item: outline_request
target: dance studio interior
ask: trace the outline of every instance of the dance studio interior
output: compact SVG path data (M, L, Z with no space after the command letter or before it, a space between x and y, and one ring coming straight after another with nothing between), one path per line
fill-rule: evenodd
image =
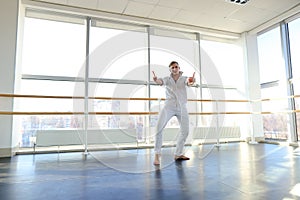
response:
M300 0L0 0L0 7L0 163L0 200L121 200L125 199L138 200L293 200L300 199L300 56ZM170 115L170 109L177 110Z

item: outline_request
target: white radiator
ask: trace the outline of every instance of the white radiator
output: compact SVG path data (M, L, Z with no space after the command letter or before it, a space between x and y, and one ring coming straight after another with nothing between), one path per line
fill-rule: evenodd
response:
M64 130L38 130L36 134L36 146L53 146L74 145L81 145L85 144L85 134L83 130L72 129L66 129ZM88 130L87 135L87 144L109 144L132 143L137 143L136 134L136 129L106 129L104 130Z
M219 139L236 138L240 138L241 136L240 127L219 127L221 128L213 127L195 127L193 131L193 134L192 139L216 139L221 138Z

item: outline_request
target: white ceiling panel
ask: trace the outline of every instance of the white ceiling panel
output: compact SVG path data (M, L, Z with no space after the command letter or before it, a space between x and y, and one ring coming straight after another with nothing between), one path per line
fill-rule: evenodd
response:
M86 0L84 1L80 0L68 0L68 5L76 6L78 7L89 8L93 9L97 8L98 0Z
M176 8L182 8L182 7L185 3L185 1L183 0L160 0L158 4L159 5L167 7Z
M194 12L203 12L209 10L211 10L214 6L214 5L218 3L219 2L215 0L213 1L209 0L211 1L206 0L208 1L190 0L184 0L185 4L183 4L182 9L183 9Z
M223 18L225 19L220 19L216 20L216 23L212 24L211 28L218 30L225 30L231 32L238 32L238 30L249 30L253 25L242 21L230 19L227 19ZM228 27L231 27L229 31L228 28Z
M161 6L156 6L149 16L149 18L157 19L167 21L171 21L173 17L174 18L177 15L180 10L178 8L174 8Z
M148 17L151 13L155 6L156 5L153 5L146 3L137 2L133 1L129 1L126 8L124 12L124 14L128 15L144 17Z
M98 3L98 9L104 11L120 13L124 13L123 12L125 9L128 3L128 0L99 0Z
M293 15L298 11L300 14L300 0L249 0L246 4L242 5L232 3L228 0L40 0L42 1L60 4L65 4L79 7L95 9L110 12L116 14L120 14L120 17L132 17L141 18L136 21L147 20L161 20L157 23L165 22L189 25L202 29L202 28L225 31L238 34L249 31L266 23L273 19L276 19L292 9Z
M130 1L143 3L155 5L158 4L159 0L132 0Z
M251 0L249 3L249 5L259 8L267 10L269 10L277 12L277 11L281 12L290 8L295 5L297 5L300 1L298 0Z
M187 24L187 23L192 24L198 19L201 17L201 13L192 12L187 10L180 10L178 13L171 21L180 23Z
M250 23L256 23L254 22L261 20L259 19L266 20L267 20L268 16L272 16L272 14L270 11L261 9L260 8L256 8L252 6L247 6L249 7L243 7L239 9L227 16L226 17L226 18L235 20L239 20L243 22Z
M220 2L219 2L212 7L212 9L208 10L205 11L206 14L210 16L217 16L219 18L224 18L232 13L237 11L237 10L241 9L241 6L231 3L227 3L223 1L222 1Z

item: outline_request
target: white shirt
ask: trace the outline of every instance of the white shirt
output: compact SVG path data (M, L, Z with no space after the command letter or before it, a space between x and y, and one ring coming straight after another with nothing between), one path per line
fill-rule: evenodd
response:
M188 77L184 76L182 76L182 72L180 72L180 75L177 81L174 80L172 76L172 74L170 74L170 76L165 77L161 79L163 83L162 85L165 86L166 90L166 100L165 104L180 105L186 104L187 102L187 93L186 86L187 88L187 83L186 81Z

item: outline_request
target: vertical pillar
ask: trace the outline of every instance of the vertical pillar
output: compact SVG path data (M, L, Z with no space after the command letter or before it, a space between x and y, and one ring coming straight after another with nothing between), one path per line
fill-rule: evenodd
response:
M264 137L263 126L263 122L262 115L258 113L260 113L262 109L261 103L260 98L261 100L260 78L259 73L260 75L259 66L258 52L257 41L257 35L253 34L243 33L244 43L245 61L246 89L248 98L251 102L249 106L252 113L250 117L250 126L249 137L251 140L251 142L256 142L253 140L257 140Z
M14 94L14 86L15 72L16 60L17 40L18 20L18 16L19 0L0 0L0 25L1 29L0 44L0 79L2 83L0 86L0 93L5 93ZM12 156L13 148L17 147L17 142L14 140L12 132L13 116L11 115L0 115L0 133L1 137L0 142L0 157L8 157ZM13 111L13 98L0 98L0 111Z

